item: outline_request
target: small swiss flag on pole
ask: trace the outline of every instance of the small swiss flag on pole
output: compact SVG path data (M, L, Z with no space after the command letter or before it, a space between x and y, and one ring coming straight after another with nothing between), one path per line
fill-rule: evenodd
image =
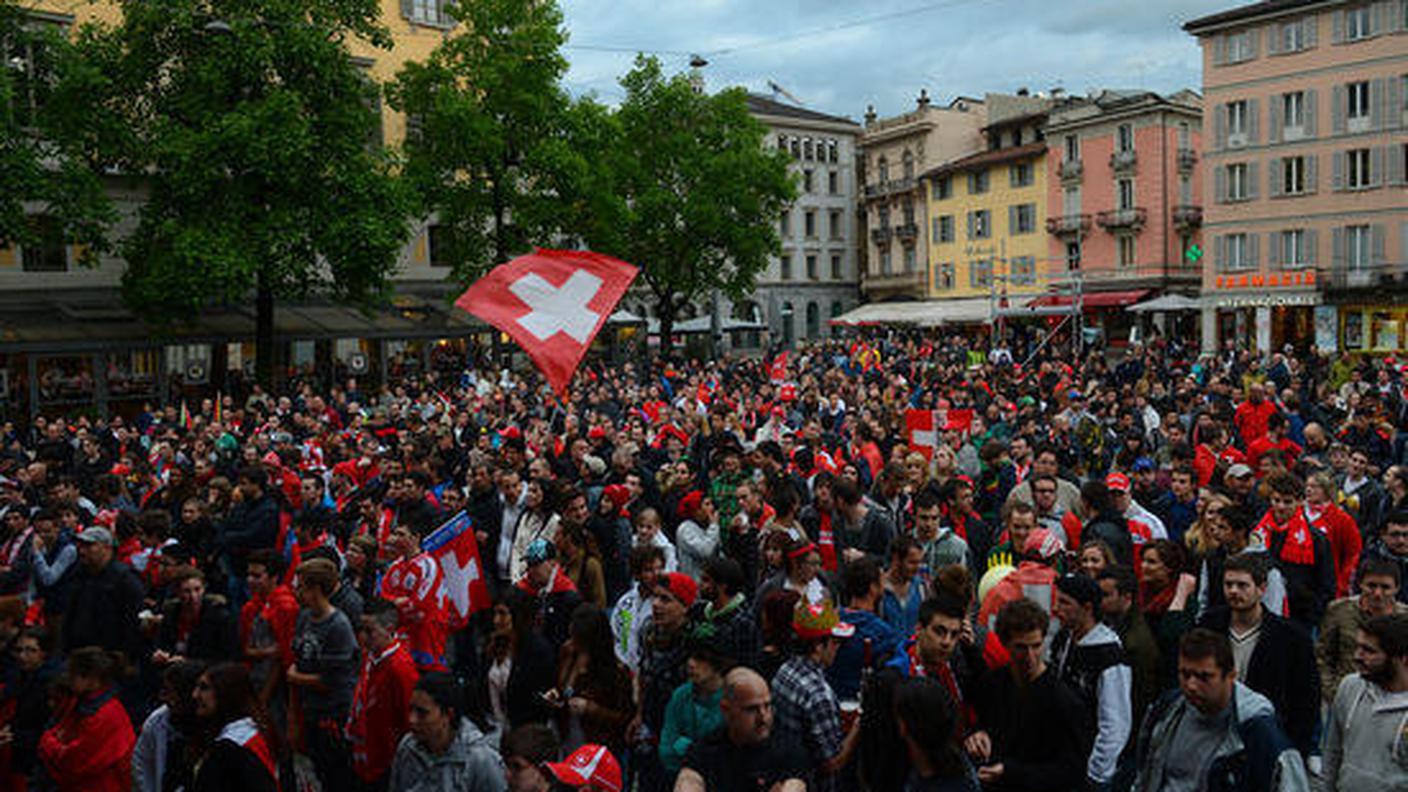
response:
M637 275L638 267L601 254L586 251L538 250L499 266L473 284L456 301L456 305L509 335L528 354L555 392L562 396L585 353Z
M425 538L420 545L438 564L442 570L441 587L438 596L442 607L448 606L449 619L452 629L458 629L467 623L470 616L491 606L492 602L483 573L478 546L470 518L461 511Z

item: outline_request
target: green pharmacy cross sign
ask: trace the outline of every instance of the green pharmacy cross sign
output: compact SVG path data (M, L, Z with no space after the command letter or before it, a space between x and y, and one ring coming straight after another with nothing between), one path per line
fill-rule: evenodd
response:
M1185 256L1190 263L1196 263L1201 259L1204 254L1201 248L1197 245L1193 245L1186 251Z

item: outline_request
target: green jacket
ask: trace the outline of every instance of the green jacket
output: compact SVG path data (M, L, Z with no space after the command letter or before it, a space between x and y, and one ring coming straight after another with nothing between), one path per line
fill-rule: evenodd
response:
M1322 697L1327 704L1333 702L1341 680L1357 670L1353 661L1356 644L1356 632L1369 620L1359 606L1360 596L1350 596L1333 601L1327 608L1321 626L1316 645L1316 656L1322 690ZM1395 601L1394 614L1408 613L1408 605Z
M722 688L701 698L695 692L693 682L685 682L674 691L667 705L659 745L659 754L662 765L673 774L681 769L683 760L693 742L702 738L723 726L720 704L722 697Z

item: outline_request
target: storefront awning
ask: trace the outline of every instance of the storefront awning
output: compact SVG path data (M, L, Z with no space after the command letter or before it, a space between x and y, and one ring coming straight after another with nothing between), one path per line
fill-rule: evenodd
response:
M1122 307L1131 305L1137 302L1149 293L1148 289L1138 290L1099 292L1091 292L1083 295L1081 301L1082 307L1086 309ZM1073 295L1060 294L1062 295L1044 295L1031 300L1030 307L1057 307L1073 305Z
M1201 303L1196 299L1178 294L1166 294L1156 298L1125 307L1126 311L1138 313L1191 311L1200 309Z
M966 324L985 323L991 321L994 303L990 298L982 298L875 303L863 305L829 321L834 326L901 325L931 327L954 324ZM1025 305L1028 297L1008 298L1008 307Z

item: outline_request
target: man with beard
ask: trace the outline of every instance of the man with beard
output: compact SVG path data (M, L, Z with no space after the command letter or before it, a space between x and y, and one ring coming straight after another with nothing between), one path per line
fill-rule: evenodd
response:
M1402 789L1408 786L1408 771L1403 762L1403 723L1408 714L1408 644L1408 615L1394 614L1373 618L1358 631L1355 664L1359 670L1342 681L1335 697L1326 731L1323 779L1327 792Z
M1029 475L1009 492L1007 502L1018 501L1032 503L1036 500L1034 490L1037 481L1042 477L1050 477L1055 483L1055 502L1061 513L1072 510L1079 504L1080 490L1076 485L1065 479L1059 477L1060 467L1060 457L1055 447L1044 445L1037 449L1032 461Z
M1408 606L1396 599L1402 583L1401 570L1397 564L1378 558L1370 558L1359 567L1359 594L1336 600L1328 607L1318 635L1316 651L1324 701L1331 704L1341 681L1355 671L1354 656L1357 650L1359 630L1373 618L1393 614L1408 614Z

